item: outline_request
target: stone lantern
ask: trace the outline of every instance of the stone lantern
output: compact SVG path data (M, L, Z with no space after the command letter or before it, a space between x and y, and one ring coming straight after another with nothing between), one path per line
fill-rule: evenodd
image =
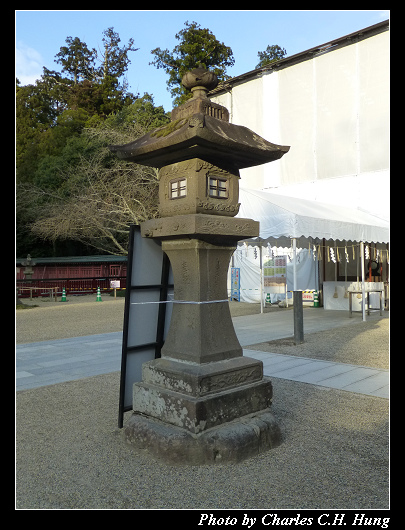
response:
M24 271L25 279L28 280L32 280L33 272L33 266L37 265L36 264L36 262L32 260L31 256L32 255L28 254L26 260L25 260L21 262L22 266L24 266Z
M280 430L270 408L272 400L272 383L263 373L263 362L244 356L232 324L227 295L227 275L229 262L239 240L259 236L259 223L254 220L234 217L238 212L239 169L273 161L282 157L290 148L270 143L247 128L229 123L229 114L226 108L210 101L206 94L219 83L214 73L199 67L185 74L182 81L184 86L192 91L194 97L172 111L171 122L126 145L109 147L122 159L159 168L159 218L149 220L141 224L142 237L161 239L163 250L170 258L174 279L174 297L171 323L160 358L143 364L142 381L133 385L133 413L125 429L126 438L130 443L170 462L197 464L242 460L278 445L281 439Z

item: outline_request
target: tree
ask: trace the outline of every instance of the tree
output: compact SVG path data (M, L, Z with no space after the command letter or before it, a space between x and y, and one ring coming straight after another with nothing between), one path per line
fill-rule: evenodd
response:
M158 189L157 170L120 160L108 150L108 144L124 143L145 132L135 124L130 135L128 126L121 131L105 127L83 130L82 141L87 142L87 148L83 149L81 154L76 154L75 163L65 166L58 190L31 188L31 197L36 196L34 204L39 206L35 220L31 225L32 233L37 237L54 242L58 240L75 240L105 253L127 255L129 226L157 216L158 198Z
M108 150L108 145L127 143L155 128L170 122L170 116L164 112L163 107L155 107L151 96L146 94L131 105L125 107L115 115L111 115L95 127L82 129L80 133L67 138L63 147L54 153L40 158L37 168L29 182L22 182L17 187L17 203L19 223L17 242L19 256L31 251L30 243L34 241L37 255L40 240L48 248L79 242L82 246L92 247L101 252L125 254L127 249L129 226L157 215L158 183L156 170L120 160ZM73 110L73 115L63 114L63 121L74 128L77 117Z
M17 120L16 237L17 255L31 254L36 256L69 255L69 249L80 249L80 253L89 253L89 247L97 248L99 252L126 253L128 225L153 216L157 213L157 180L155 171L121 161L106 148L108 144L128 143L149 130L167 123L171 120L162 107L155 107L152 97L147 94L140 98L128 92L123 77L129 65L129 51L135 51L132 38L126 46L121 46L118 34L109 27L104 33L102 52L91 50L77 38L68 37L55 58L62 67L60 72L44 68L42 77L33 85L21 86L17 79L16 98Z
M96 50L89 50L86 44L80 41L79 37L73 38L69 36L65 39L68 46L62 46L56 56L57 58L55 62L62 65L62 71L73 77L74 86L78 83L79 78L86 79L92 79L94 75L94 65Z
M121 48L118 46L121 41L118 33L114 32L114 28L112 26L103 32L104 53L101 54L101 58L98 59L102 62L98 75L105 81L108 77L112 77L118 80L126 71L130 62L128 55L129 51L136 51L140 48L133 48L134 41L131 37L127 45Z
M67 37L66 42L67 46L63 46L55 57L57 63L62 65L62 70L73 83L57 80L58 75L55 71L52 77L57 84L64 84L67 89L66 98L69 108L92 104L95 112L89 114L96 113L104 117L113 112L117 112L126 104L131 103L136 97L128 92L128 86L125 78L120 85L120 79L126 72L130 63L129 52L138 50L134 45L134 39L129 39L128 44L122 47L119 46L121 40L118 33L114 32L115 28L111 27L104 31L102 40L104 50L98 53L96 49L89 50L86 44L78 38Z
M68 105L68 99L72 94L68 93L68 86L61 81L62 77L54 78L54 73L47 70L39 81L34 85L29 85L17 88L16 103L16 151L17 181L35 181L35 175L41 159L50 155L57 155L64 146L68 138L79 134L91 116L96 113L93 105L83 109L83 105Z
M265 51L261 52L257 54L260 60L260 61L255 68L259 68L265 66L281 59L285 57L287 53L285 49L280 47L277 45L268 45Z
M16 107L17 113L17 180L32 181L39 161L42 156L57 155L69 136L79 134L84 126L95 126L113 112L116 113L132 103L138 97L128 92L125 81L121 86L119 79L127 70L129 63L129 51L136 51L131 38L126 46L119 47L120 37L109 27L103 34L104 53L100 58L95 49L90 50L85 43L78 38L67 37L66 43L55 56L56 62L62 66L61 72L44 68L41 78L33 85L21 86L17 83Z
M137 98L131 105L128 105L118 112L107 117L104 124L113 128L119 128L125 126L133 126L135 123L147 132L162 126L170 122L170 113L165 113L163 106L156 107L152 96L146 93L141 97Z
M17 179L20 181L27 181L31 180L37 166L41 153L41 141L45 133L56 123L57 117L60 113L60 108L54 94L42 82L38 82L34 85L19 86L17 83L16 92L16 153Z
M184 102L192 96L181 84L181 79L186 72L200 66L212 70L217 76L221 82L230 77L226 75L226 68L234 65L234 59L232 49L219 41L216 38L209 29L203 28L195 22L189 23L188 20L185 24L185 28L175 35L176 39L181 42L170 53L168 49L163 50L159 48L156 48L150 52L154 55L154 60L150 63L159 69L162 68L169 76L169 80L167 81L168 89L174 98L174 105L178 105Z

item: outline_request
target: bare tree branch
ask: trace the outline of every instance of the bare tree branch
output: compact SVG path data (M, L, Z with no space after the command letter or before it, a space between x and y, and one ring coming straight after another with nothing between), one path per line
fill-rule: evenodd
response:
M106 164L106 159L110 154L107 148L102 148L90 157L81 157L79 165L75 165L65 176L67 184L71 186L68 198L61 192L46 192L38 188L31 189L31 197L36 197L38 206L36 220L31 226L32 232L41 238L53 241L60 239L74 239L108 253L117 254L127 254L129 226L157 216L158 210L158 189L157 170L115 159ZM110 135L117 135L113 130ZM98 133L91 131L93 135Z

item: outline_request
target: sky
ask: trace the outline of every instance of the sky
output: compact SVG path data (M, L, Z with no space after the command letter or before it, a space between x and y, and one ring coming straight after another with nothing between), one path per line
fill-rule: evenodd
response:
M140 50L130 53L131 62L126 73L130 92L153 95L155 106L162 105L167 112L172 109L172 99L167 88L168 75L161 69L149 64L154 58L150 51L157 47L171 51L179 42L174 36L185 27L185 22L197 22L203 28L208 28L219 41L232 48L236 65L227 69L227 74L233 77L254 69L259 61L257 53L274 44L286 49L287 57L388 19L390 14L389 10L327 10L323 11L243 10L180 10L172 11L122 10L70 11L56 10L19 10L15 12L16 38L16 74L22 85L33 83L41 77L43 66L49 69L60 71L60 65L54 62L55 56L64 45L67 37L77 37L90 48L101 48L103 31L112 26L121 38L120 46L127 45L129 38L134 38L134 46Z

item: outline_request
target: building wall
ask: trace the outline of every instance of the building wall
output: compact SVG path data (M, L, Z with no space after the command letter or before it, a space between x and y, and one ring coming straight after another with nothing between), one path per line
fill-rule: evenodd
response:
M230 111L230 118L233 123L246 126L273 143L292 146L290 150L281 160L241 171L241 186L279 192L289 195L359 207L383 217L388 215L389 201L389 32L384 32L277 71L258 72L259 76L234 85L231 91L212 98L216 102L225 105Z

